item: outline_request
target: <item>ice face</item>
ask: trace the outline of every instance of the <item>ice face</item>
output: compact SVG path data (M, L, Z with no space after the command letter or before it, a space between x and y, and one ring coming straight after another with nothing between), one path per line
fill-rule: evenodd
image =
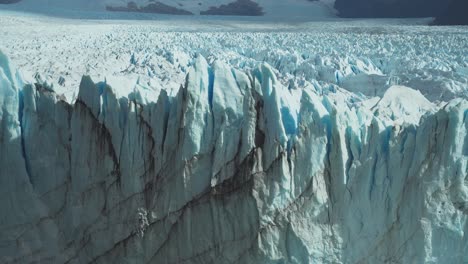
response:
M209 63L201 54L197 56L178 92L171 96L164 90L158 91L156 100L145 100L146 87L129 81L130 88L122 89L123 84L111 79L99 82L88 76L82 76L76 101L70 104L44 84L25 84L5 56L0 54L0 165L1 212L1 236L6 242L0 246L0 261L8 263L50 260L56 263L106 263L123 260L133 263L210 263L314 263L318 261L342 263L380 263L392 258L405 263L441 262L456 263L468 261L464 250L468 245L465 234L467 230L468 101L458 98L439 104L432 103L419 92L408 87L392 86L380 97L369 97L326 84L295 88L288 87L279 80L277 70L265 62L250 70L234 68L219 59Z
M21 77L6 57L0 53L0 195L0 220L0 263L104 263L115 262L144 263L384 263L390 261L406 263L463 263L468 261L464 252L466 246L468 127L466 29L392 25L369 24L357 21L296 24L293 29L289 24L219 22L215 24L193 21L189 26L203 32L187 32L187 22L161 20L153 23L117 22L81 22L26 15L15 16L1 11L2 45L22 72Z

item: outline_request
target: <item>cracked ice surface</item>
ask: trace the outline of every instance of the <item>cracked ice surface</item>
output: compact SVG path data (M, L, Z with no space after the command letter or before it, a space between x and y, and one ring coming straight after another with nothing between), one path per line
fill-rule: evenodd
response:
M0 212L0 233L0 263L416 263L467 263L468 231L468 103L466 99L467 35L465 28L438 29L414 26L357 27L332 24L327 33L318 26L295 32L167 32L150 23L146 25L85 23L68 27L56 25L46 20L26 27L30 37L21 41L12 24L3 27L2 52L11 56L11 61L0 52ZM64 87L55 82L60 77L66 78ZM22 24L30 18L19 18Z
M444 101L460 96L468 98L468 36L465 27L444 28L390 24L383 21L360 22L346 21L288 24L260 22L214 21L196 20L188 22L181 20L165 20L150 22L112 21L77 21L26 15L19 16L2 11L0 18L2 40L0 44L13 62L19 67L26 78L49 83L60 94L64 94L70 103L76 99L78 86L83 74L91 75L95 81L114 82L114 90L122 96L127 96L136 83L150 91L144 99L155 101L160 90L165 88L171 96L177 92L197 54L201 54L210 61L220 60L238 69L252 69L262 62L266 62L272 66L280 81L290 88L329 84L335 84L351 91L369 96L381 96L390 85L403 85L419 90L431 101Z

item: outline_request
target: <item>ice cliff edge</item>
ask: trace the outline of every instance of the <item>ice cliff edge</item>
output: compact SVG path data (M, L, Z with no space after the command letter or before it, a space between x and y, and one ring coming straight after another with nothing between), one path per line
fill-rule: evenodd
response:
M0 262L5 263L169 263L300 263L330 262L343 263L425 262L458 263L468 261L465 251L468 246L468 101L458 98L438 106L426 100L422 94L409 88L393 86L380 98L369 98L351 93L336 86L289 89L276 79L275 70L266 63L251 71L239 71L219 61L209 64L199 55L178 94L172 98L162 89L156 102L146 101L138 84L128 96L118 97L109 82L95 82L86 75L82 78L77 99L72 105L64 101L51 88L41 84L24 84L5 56L0 53L0 187L1 191L0 216Z

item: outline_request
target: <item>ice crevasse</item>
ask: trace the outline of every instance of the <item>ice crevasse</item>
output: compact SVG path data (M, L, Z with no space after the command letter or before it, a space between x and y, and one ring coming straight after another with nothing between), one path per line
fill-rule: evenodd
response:
M319 85L298 89L289 89L276 79L275 70L266 63L250 71L233 69L219 60L209 64L201 55L197 58L176 96L171 97L163 89L154 101L146 99L144 86L134 85L127 96L117 96L112 81L96 82L83 75L76 101L69 104L45 84L24 82L4 54L0 54L0 263L191 263L461 263L468 262L468 149L468 100L456 99L436 105L429 101L419 92L403 86L391 86L382 97L368 97L351 93L336 86L323 87Z

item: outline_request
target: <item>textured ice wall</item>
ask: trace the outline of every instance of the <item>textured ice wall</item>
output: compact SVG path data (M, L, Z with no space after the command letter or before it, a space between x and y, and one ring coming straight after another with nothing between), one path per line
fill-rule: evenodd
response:
M433 105L418 92L405 87L392 87L380 99L358 96L334 86L288 90L277 80L271 67L265 64L249 72L239 71L217 61L209 65L203 57L198 57L177 95L171 98L162 90L156 102L147 102L142 94L144 88L136 86L127 97L116 97L111 83L96 83L88 77L82 77L77 101L70 105L45 86L22 83L4 55L0 55L0 213L0 263L354 263L467 263L468 199L468 101L458 98L440 106Z

